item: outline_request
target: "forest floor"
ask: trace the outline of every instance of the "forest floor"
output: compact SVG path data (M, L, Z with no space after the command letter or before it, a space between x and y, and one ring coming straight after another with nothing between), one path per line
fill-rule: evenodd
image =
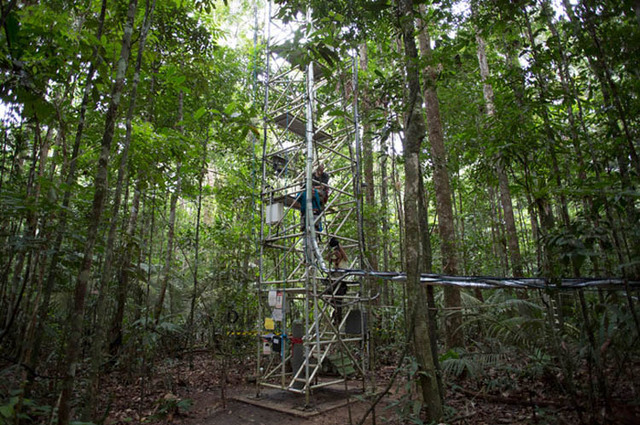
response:
M256 393L256 388L250 381L255 369L254 359L249 355L239 358L215 357L210 353L203 352L180 360L166 360L155 366L153 381L131 380L125 374L114 372L103 384L103 406L110 406L105 425L143 424L210 425L271 424L288 425L359 424L371 401L357 396L348 396L339 389L325 390L312 400L322 410L338 398L351 403L312 416L302 417L306 413L300 408L304 403L304 397L282 391L276 398L287 402L293 414L269 409L239 401L238 397L252 398ZM607 418L588 418L585 412L581 421L567 396L543 380L536 382L515 382L511 390L489 394L472 389L477 383L458 380L447 384L445 424L576 424L580 423L627 424L640 424L640 406L632 398L617 404ZM375 423L372 414L366 419L365 424L398 424L411 423L407 419L411 404L405 402L408 387L404 376L398 376L392 387L375 409ZM393 371L393 366L380 368L376 376L377 386L380 390L388 383Z

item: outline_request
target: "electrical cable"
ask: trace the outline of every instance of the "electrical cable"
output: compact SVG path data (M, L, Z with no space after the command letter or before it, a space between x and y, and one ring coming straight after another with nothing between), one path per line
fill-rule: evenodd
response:
M482 276L450 276L430 273L431 274L421 274L420 280L423 284L439 286L452 286L469 288L488 289L506 288L527 289L572 290L593 288L608 289L640 289L640 281L620 278L563 278L553 282L549 279L540 277L536 278L517 278ZM339 272L349 276L369 276L394 281L406 281L406 273L402 272L379 271L356 269L333 269L332 272Z

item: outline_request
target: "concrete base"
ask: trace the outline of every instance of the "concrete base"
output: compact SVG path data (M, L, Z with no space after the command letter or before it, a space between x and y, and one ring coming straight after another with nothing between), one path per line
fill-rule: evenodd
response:
M305 394L298 394L276 389L262 389L260 397L253 395L242 395L229 397L234 400L271 410L292 415L298 417L307 418L322 414L326 412L346 406L350 403L354 403L359 401L354 396L363 394L362 389L362 382L348 382L348 389L342 384L317 389L311 394L309 402L310 406L306 406L305 398Z

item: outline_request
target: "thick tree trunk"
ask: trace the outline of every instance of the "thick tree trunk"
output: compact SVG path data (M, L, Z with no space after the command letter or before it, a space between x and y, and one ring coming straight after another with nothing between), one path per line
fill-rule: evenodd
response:
M75 287L73 305L69 320L70 328L65 361L65 374L62 385L58 416L58 425L68 425L71 417L71 400L78 364L82 335L86 292L91 273L91 268L94 248L98 237L98 230L108 189L108 167L116 120L122 92L124 87L124 79L129 60L134 21L137 4L137 0L130 0L125 24L120 57L117 64L116 79L111 94L111 100L106 114L105 127L102 140L97 172L94 183L95 189L93 202L89 218L89 224L82 263Z
M433 357L428 324L428 305L425 287L420 283L421 261L421 245L419 207L420 167L419 156L421 144L425 134L419 73L417 66L418 54L414 36L414 12L412 0L398 0L398 17L404 45L405 68L408 87L405 95L406 109L404 148L405 168L405 240L407 283L407 293L409 297L409 311L413 312L414 328L409 330L413 333L414 353L418 361L419 368L418 377L428 421L438 421L443 412L435 365Z
M455 231L450 180L447 168L447 159L439 107L439 101L436 90L437 73L432 64L433 60L427 26L423 24L419 34L421 54L428 64L423 72L424 86L424 98L426 106L427 125L430 147L431 158L433 165L433 176L436 200L436 209L438 216L438 226L440 235L443 266L443 273L449 275L456 275L458 271ZM445 324L446 343L448 348L462 347L464 343L461 312L457 310L448 315ZM461 304L460 288L447 286L444 289L445 308L460 308Z

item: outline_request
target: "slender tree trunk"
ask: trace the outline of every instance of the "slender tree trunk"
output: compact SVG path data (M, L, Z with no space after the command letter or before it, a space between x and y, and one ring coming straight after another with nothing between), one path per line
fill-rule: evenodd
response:
M146 211L145 218L145 223L141 232L143 236L143 250L147 251L140 254L145 256L148 265L145 282L144 305L140 304L140 310L144 309L145 315L145 323L149 323L151 318L150 297L149 297L151 285L151 276L153 260L154 236L156 232L155 220L156 218L156 188L154 187L151 199L151 209L150 214L146 207L147 203L145 198L144 206ZM145 402L146 390L148 383L148 377L150 370L147 365L150 356L147 348L147 344L142 343L140 370L142 377L140 388L140 406L143 406ZM139 337L144 340L144 333Z
M137 96L137 89L140 79L140 73L145 45L151 22L151 18L155 4L155 0L151 4L148 0L139 40L139 45L126 120L126 132L125 139L122 149L116 184L110 224L105 251L105 258L98 288L98 297L96 303L96 328L94 337L92 341L92 353L91 376L85 414L85 419L91 419L95 410L95 402L99 387L100 370L102 362L102 354L105 340L106 320L106 294L109 283L112 277L112 266L114 254L113 249L116 237L117 224L119 220L120 209L124 177L127 172L128 155L132 137L132 122ZM134 201L131 220L138 207ZM124 244L131 244L131 240L127 240ZM117 310L125 308L122 306L117 306ZM130 259L125 255L125 261ZM120 287L118 293L122 292Z
M401 189L401 185L398 174L396 156L395 150L392 157L392 181L394 189L394 196L396 211L396 215L398 220L399 238L400 253L399 258L399 264L405 264L404 256L405 236L404 213L403 215L404 207L402 202Z
M137 244L134 240L138 220L140 199L143 186L142 178L139 175L132 201L128 224L125 233L125 238L122 257L122 262L119 268L117 282L116 294L115 298L116 310L111 323L111 329L109 337L109 351L112 355L116 355L122 344L123 333L122 329L127 296L129 289L129 276Z
M170 200L170 207L168 227L167 238L167 242L164 265L162 273L162 279L158 297L154 311L154 315L156 324L159 323L159 319L163 309L166 294L169 283L171 268L171 264L173 257L173 250L176 214L176 209L178 197L178 192L180 184L180 177L178 177L178 184L176 189L172 192ZM181 170L181 164L177 164L176 174L179 174Z
M498 196L493 186L489 184L488 189L489 200L491 209L491 218L492 240L493 251L494 257L498 260L498 264L500 268L500 275L506 275L508 267L508 262L504 236L503 235L503 229L501 217L501 211L499 205Z
M363 136L362 140L363 152L363 168L365 188L364 192L366 204L365 224L367 240L366 247L366 254L369 262L373 270L378 270L378 257L377 253L378 247L378 226L374 211L376 210L373 159L373 138L371 134L371 125L369 119L371 104L367 87L363 85L361 89L360 101L361 107L361 116L363 124ZM368 66L368 61L366 43L360 44L360 67L366 73ZM373 287L373 280L369 285Z
M198 180L198 188L197 209L194 248L193 284L193 288L188 323L188 330L189 342L193 341L195 336L194 319L195 312L198 293L198 274L200 259L199 260L200 246L200 233L203 192L203 181L205 177L207 169L208 127L204 129L206 133L202 148L202 157L201 168ZM190 366L192 366L191 359L190 360Z
M35 343L34 339L38 324L37 320L38 316L44 280L44 275L47 269L46 258L46 254L42 248L38 253L34 267L37 271L36 281L33 287L33 292L29 298L33 298L32 307L28 309L30 317L28 321L25 325L25 331L21 334L25 344L19 360L28 366ZM46 160L49 155L49 144L47 136L41 150L39 164L40 162L39 178L44 178L46 171ZM33 369L29 368L24 368L23 381L24 392L20 395L26 397L30 397L31 385L34 376ZM48 235L46 234L47 224L47 217L41 217L41 222L39 227L41 232L39 236L44 240L48 240ZM58 138L63 138L63 129L58 132Z
M428 220L428 213L429 199L426 193L422 170L421 166L419 169L419 200L419 204L418 208L420 229L422 254L421 259L421 272L429 274L433 272L432 256L431 235ZM437 323L437 307L435 302L434 289L434 285L429 285L425 287L429 321L428 319L428 325L433 362L435 367L439 392L441 399L441 403L444 403L444 389L441 370L439 363Z
M72 192L71 187L76 183L76 169L86 118L86 112L89 106L90 98L93 86L93 78L95 71L102 62L102 56L98 54L98 46L94 46L92 52L92 59L88 71L79 113L78 124L68 170L65 182L65 189L59 221L55 231L56 235L52 249L52 255L43 290L42 302L39 311L38 322L34 337L34 347L26 363L32 368L37 364L39 356L41 336L49 313L49 305L54 286L58 277L62 243L64 239L69 218L68 213ZM100 13L98 21L97 40L101 39L105 22L107 0L102 0Z
M586 18L584 22L579 20L575 13L570 0L563 0L563 4L568 17L572 25L573 32L577 39L586 44L584 35L586 30L592 40L595 50L595 57L587 53L586 57L591 68L599 81L603 96L611 130L615 136L620 134L621 130L618 123L619 119L622 124L622 131L626 140L628 154L635 169L637 174L640 175L640 164L627 121L626 113L619 98L617 86L611 76L604 55L594 22L596 19L593 12L586 2L582 2L585 9ZM626 168L626 164L619 164L621 169ZM629 185L629 182L625 180L623 184ZM617 118L614 112L618 112ZM625 158L624 162L628 162Z
M389 269L389 238L388 207L388 185L387 166L388 156L386 144L383 142L381 162L380 164L381 172L381 184L380 197L382 229L382 248L383 270L388 271ZM385 306L390 305L389 283L385 279L382 284L383 286L383 293L382 302Z
M420 166L419 159L420 147L425 135L425 127L423 115L421 90L417 65L418 53L414 37L415 28L414 21L414 10L412 0L398 0L398 18L404 44L404 62L408 87L405 95L406 109L404 148L405 170L405 240L407 283L407 291L409 298L409 311L413 311L414 328L409 330L413 333L414 352L419 364L418 378L428 421L438 421L443 413L436 368L433 357L428 324L429 320L426 290L420 281L421 263L421 245L419 209Z
M8 129L5 128L3 132L3 139L2 146L0 152L1 152L0 157L0 194L2 194L3 189L3 185L5 178L5 164L7 156L5 152L8 152Z
M130 0L125 24L120 57L117 64L116 79L111 94L111 100L106 114L105 129L102 140L97 172L94 183L95 189L94 197L89 220L89 225L82 263L75 287L73 307L69 318L70 328L65 363L65 374L62 385L58 415L58 425L68 425L71 417L71 401L78 363L82 336L85 300L88 282L90 278L93 253L98 236L98 230L108 189L108 167L116 120L122 92L124 87L124 79L129 60L134 21L137 4L137 0Z
M614 78L611 74L611 68L606 59L601 40L598 35L598 29L596 25L598 18L592 7L593 1L582 1L585 12L585 19L586 29L592 39L596 52L596 56L602 76L610 92L612 102L614 107L618 114L618 118L622 127L622 131L625 137L627 144L628 154L631 160L632 167L635 169L636 175L640 176L640 160L635 147L634 140L627 115L627 112L620 97L618 86L614 80Z
M433 176L436 200L436 209L438 216L438 226L440 235L443 266L443 273L449 275L457 275L458 269L454 220L452 202L452 194L447 166L446 150L444 144L444 138L436 89L437 73L432 64L433 61L429 36L426 25L422 24L419 34L420 47L422 56L429 65L423 70L424 93L431 158L433 165ZM446 344L448 348L461 347L465 344L462 331L462 313L458 310L448 315L445 321ZM460 288L447 286L444 289L445 308L459 308L461 304ZM421 5L423 15L425 10L425 5Z
M541 70L542 64L538 52L538 47L532 29L528 13L524 10L525 25L527 37L532 48L532 55L535 63L539 64L538 71L534 72L535 79L538 90L538 96L540 105L540 109L543 120L545 134L547 139L546 144L551 160L553 175L558 191L563 187L562 178L557 158L556 149L557 141L550 121L548 110L548 87L546 82L547 78L543 75ZM559 207L563 223L567 228L570 224L570 220L566 197L562 194L559 195Z
M498 185L501 203L504 214L508 245L511 262L511 268L514 277L523 277L522 261L517 232L508 178L504 165L504 159L503 155L499 154L495 162L495 169L498 180ZM489 81L489 68L486 53L486 44L479 30L478 29L476 34L477 48L477 54L481 78L483 85L483 94L485 105L485 114L490 118L494 118L495 112L493 87Z
M583 12L582 21L578 21L568 0L563 0L566 12L570 19L575 33L579 40L583 40L584 28L591 38L594 56L586 55L591 67L599 80L607 114L614 141L620 140L626 143L621 143L621 149L616 150L620 179L626 192L632 192L636 191L638 176L640 176L640 158L636 152L637 134L635 139L624 100L620 97L620 90L612 72L612 65L608 63L599 33L599 19L595 10L597 6L592 0L580 2ZM620 237L627 244L627 233L623 227L634 228L638 224L639 214L634 197L625 196L627 199L626 204L627 226L622 226ZM626 262L635 263L640 254L640 244L631 242L632 247ZM640 264L625 269L625 275L633 274L640 277ZM634 172L630 174L629 164ZM637 13L637 1L635 5Z
M135 243L133 239L137 223L140 195L143 185L143 176L138 176L130 214L126 229L122 262L119 268L118 277L118 284L116 290L116 313L111 323L111 330L109 340L111 354L116 354L122 342L122 324L128 289L128 271L132 262L132 250ZM128 154L132 136L132 123L137 101L137 91L140 80L140 75L146 42L153 18L156 0L146 0L145 14L140 36L135 68L131 90L129 107L127 112L125 141L122 151L121 161L118 176L113 213L114 220L111 227L110 232L116 228L119 205L117 205L123 187L122 182L127 171Z
M35 238L38 228L38 216L34 208L27 210L21 241L18 245L11 282L9 288L11 295L8 300L8 308L4 319L2 332L0 334L0 343L10 331L17 317L29 282L32 254L36 248L30 245ZM35 206L39 203L41 186L40 182L43 175L49 148L49 143L51 135L51 126L43 140L38 118L35 117L33 149L31 155L31 163L26 184L26 202ZM21 345L24 341L18 340ZM26 270L24 276L22 270Z
M581 130L591 153L592 162L589 166L593 168L597 182L601 181L599 167L589 132L583 118L582 103L577 92L576 86L571 75L569 61L565 52L564 42L554 23L551 5L548 0L544 0L542 5L549 29L557 43L558 57L558 73L564 94L563 99L569 125L570 134L578 165L578 177L580 182L587 182L586 165L584 160L583 149L579 142ZM584 213L594 229L600 227L599 220L599 214L593 210L593 196L587 195L582 200ZM598 257L594 255L592 259L593 265L593 272L596 276L600 275ZM609 204L602 199L602 203L606 208L610 208ZM577 107L577 117L574 113L574 103Z
M171 265L173 257L173 250L175 227L177 201L181 191L181 159L178 159L178 163L176 169L176 186L171 195L169 219L167 237L167 247L165 255L165 262L162 274L162 281L158 298L155 309L155 322L158 323L161 315L168 286L171 270ZM178 121L182 122L183 106L183 92L179 93L179 117Z
M541 182L536 185L545 185L544 180L542 176L537 176L535 170L530 170L530 163L533 162L532 153L525 153L521 160L525 178L525 186L527 189L527 195L529 203L532 228L535 238L538 257L538 271L547 277L551 276L552 268L552 254L548 246L545 246L546 237L548 236L553 228L555 220L546 193L536 188L532 190L533 182ZM512 71L518 75L517 81L513 85L514 96L519 110L522 111L526 107L525 100L524 80L519 60L515 53L512 45L508 43L506 47L507 55L507 65ZM520 111L519 118L521 123L524 123L525 119L524 115ZM518 137L524 136L519 133Z

